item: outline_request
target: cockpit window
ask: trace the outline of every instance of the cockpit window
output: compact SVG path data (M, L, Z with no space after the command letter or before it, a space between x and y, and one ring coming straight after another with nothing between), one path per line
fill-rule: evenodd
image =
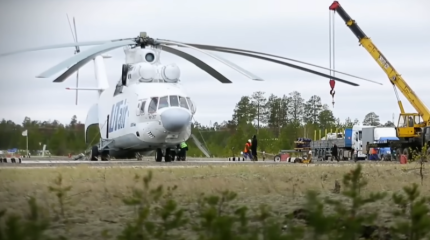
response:
M169 107L168 98L167 96L163 96L165 97L161 97L160 100L159 104L158 109L160 109L164 108Z
M187 98L188 104L192 112L194 113L195 111L196 110L194 105L189 96L188 98L187 96L186 100Z
M157 110L158 101L158 97L153 97L151 100L151 101L148 108L148 113L155 113Z
M174 95L175 96L170 96L170 106L175 107L179 107L179 105L178 96Z
M145 111L146 101L143 101L141 105L140 110L141 113L145 113Z
M188 109L189 109L187 103L186 98L185 98L181 96L179 96L180 107L182 107Z

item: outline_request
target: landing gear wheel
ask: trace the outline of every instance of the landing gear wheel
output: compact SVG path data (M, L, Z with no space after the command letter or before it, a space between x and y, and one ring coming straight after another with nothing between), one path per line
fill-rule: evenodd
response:
M143 156L138 152L137 151L135 158L136 156L137 161L142 161L143 160Z
M98 146L93 146L91 150L90 160L93 161L98 161L99 152L98 150Z
M172 162L173 161L177 160L175 159L176 157L176 152L172 150L170 152Z
M391 161L392 159L391 158L391 154L385 154L383 157L383 161Z
M110 160L109 151L103 151L101 154L101 160L104 161L109 161Z
M280 162L281 158L280 156L275 156L274 159L275 162Z
M170 148L167 148L165 152L165 154L164 158L165 162L170 162L172 161L172 157Z
M157 149L155 155L155 161L157 162L161 162L162 160L163 155L161 149Z

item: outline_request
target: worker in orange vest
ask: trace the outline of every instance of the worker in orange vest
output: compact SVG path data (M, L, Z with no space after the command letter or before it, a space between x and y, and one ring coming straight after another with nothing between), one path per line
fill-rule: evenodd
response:
M253 161L253 159L251 151L251 142L252 142L250 138L248 141L249 142L246 142L243 153L245 159L249 157L251 161L252 159Z

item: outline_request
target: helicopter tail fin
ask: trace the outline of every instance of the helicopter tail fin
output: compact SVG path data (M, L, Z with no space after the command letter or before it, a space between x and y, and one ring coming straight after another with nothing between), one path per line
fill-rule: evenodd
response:
M109 89L109 84L106 71L105 63L103 58L109 58L111 57L106 55L100 56L100 55L94 58L94 60L95 75L97 82L97 86L98 90L102 91L107 89L108 87Z

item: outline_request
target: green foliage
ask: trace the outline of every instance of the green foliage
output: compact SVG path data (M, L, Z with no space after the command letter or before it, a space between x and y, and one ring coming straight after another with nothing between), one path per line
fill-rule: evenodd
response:
M26 138L22 136L22 131L27 130L28 132L28 147L33 156L37 154L36 150L42 150L43 145L47 145L47 150L49 150L52 155L66 155L70 153L75 154L80 153L87 149L87 145L85 144L84 129L84 124L78 122L76 116L72 116L70 124L65 125L56 120L52 121L40 121L32 120L28 117L25 118L22 124L17 124L9 120L4 119L0 121L0 150L3 150L13 148L26 149ZM99 127L95 126L89 128L88 138L93 144L97 142L99 137L98 128Z
M48 187L49 192L54 193L57 199L58 205L57 207L53 207L53 211L55 212L57 217L60 218L66 219L67 217L65 212L66 206L67 195L69 191L70 191L72 187L70 186L63 186L63 181L62 176L63 175L59 174L53 183L54 185Z
M430 212L428 204L430 202L430 198L426 197L420 197L420 193L417 184L413 184L412 186L408 187L404 187L404 193L403 195L395 193L393 196L394 203L400 208L392 213L396 216L406 216L406 219L398 220L393 228L393 232L396 234L397 238L403 238L405 237L410 240L417 240L422 239L429 236L430 217L429 214Z
M181 208L175 198L176 187L151 186L152 172L142 177L135 175L136 184L130 188L130 195L123 197L123 203L135 211L125 223L122 231L110 233L108 229L101 232L104 238L121 240L164 239L231 240L235 239L257 240L261 239L270 240L328 239L339 240L362 239L406 239L410 240L427 239L430 235L430 198L421 196L416 184L404 187L403 193L393 193L391 200L386 198L386 193L368 193L364 194L367 183L362 174L362 169L359 164L354 170L345 174L343 180L342 191L337 195L329 197L322 197L317 192L309 191L302 207L289 214L280 214L268 205L262 204L258 209L250 209L246 206L238 204L236 200L237 194L227 190L215 195L203 195L194 203ZM30 197L27 202L28 206L28 214L20 216L0 210L0 240L49 239L68 239L63 236L53 236L47 232L50 228L50 217L37 203L36 198ZM393 224L389 226L378 225L380 219L377 211L367 211L366 206L380 201L393 206L392 215ZM67 194L71 187L63 185L60 174L49 189L58 199L58 208L63 210L53 212L64 216Z

